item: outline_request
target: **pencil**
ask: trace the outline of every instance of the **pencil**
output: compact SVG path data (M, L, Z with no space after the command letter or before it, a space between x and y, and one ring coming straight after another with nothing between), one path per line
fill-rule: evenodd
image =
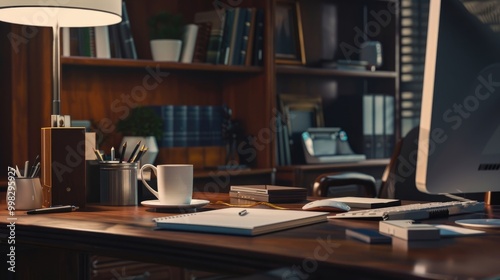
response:
M124 142L122 146L121 153L120 151L120 156L119 163L122 163L124 158L125 153L127 146L127 142Z
M130 163L132 163L134 158L135 158L135 155L139 148L141 143L141 141L139 141L136 145L131 154L128 161Z
M143 146L145 148L141 149L140 153L137 157L134 162L139 162L143 155L147 152L148 148Z

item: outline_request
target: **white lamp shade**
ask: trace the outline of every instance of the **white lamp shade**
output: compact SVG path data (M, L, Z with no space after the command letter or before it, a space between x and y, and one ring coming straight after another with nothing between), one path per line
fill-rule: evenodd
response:
M68 27L80 27L101 26L114 24L121 22L122 6L122 0L49 0L45 1L39 0L0 0L0 20L7 22L24 25L53 27L51 26Z

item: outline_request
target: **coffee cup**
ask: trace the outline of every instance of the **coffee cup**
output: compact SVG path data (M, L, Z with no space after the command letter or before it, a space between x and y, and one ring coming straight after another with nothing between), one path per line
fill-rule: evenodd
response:
M141 179L143 183L151 193L157 197L161 204L166 205L185 205L191 203L193 188L193 165L185 164L165 164L156 166L149 164L144 164L140 170ZM144 171L147 169L152 169L157 178L157 191L152 188L144 179Z
M16 210L27 210L34 209L42 207L43 199L42 188L39 177L34 178L15 178L14 199L15 204L14 206ZM11 194L8 191L7 196Z

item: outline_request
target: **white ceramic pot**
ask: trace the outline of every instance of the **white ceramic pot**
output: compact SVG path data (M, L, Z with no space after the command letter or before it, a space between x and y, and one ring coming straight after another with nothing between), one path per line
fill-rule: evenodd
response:
M182 47L182 40L160 39L156 40L151 40L150 43L151 45L152 57L154 61L169 61L178 62L180 58Z
M120 150L124 142L127 142L127 147L124 159L128 160L132 152L139 141L141 141L141 146L144 145L148 148L147 152L142 157L140 161L140 166L147 164L153 164L157 156L159 151L158 147L157 142L154 136L140 137L142 136L124 136L120 145Z

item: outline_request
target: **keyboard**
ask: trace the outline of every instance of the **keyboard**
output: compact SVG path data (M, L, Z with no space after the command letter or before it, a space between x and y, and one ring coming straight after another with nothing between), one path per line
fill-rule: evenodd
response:
M369 219L392 220L399 220L404 219L415 220L419 220L442 217L447 217L451 215L456 215L484 211L485 207L484 202L470 201L462 202L464 201L451 201L449 202L437 202L421 203L397 206L364 210L356 210L337 214L334 216L330 216L327 218L360 218Z

